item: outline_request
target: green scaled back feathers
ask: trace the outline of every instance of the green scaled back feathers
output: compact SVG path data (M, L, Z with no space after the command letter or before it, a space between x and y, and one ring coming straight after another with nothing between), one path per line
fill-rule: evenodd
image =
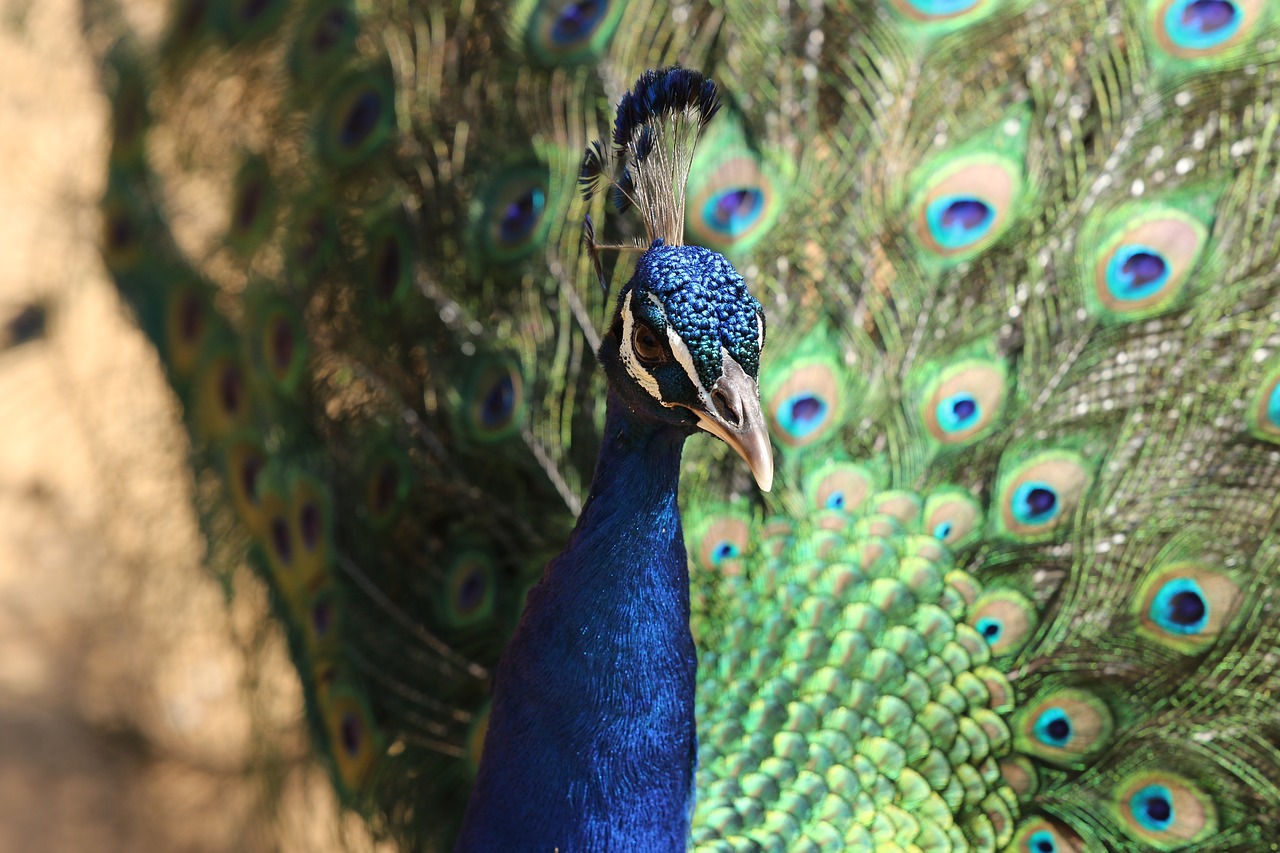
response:
M185 411L210 532L249 554L269 587L304 685L315 744L345 801L408 849L448 849L483 745L489 672L547 558L561 548L590 483L604 398L593 355L605 312L579 226L589 213L612 244L640 238L636 225L577 194L578 160L587 141L605 136L617 98L642 70L680 63L715 78L728 101L699 148L688 183L685 240L726 253L764 303L769 324L759 383L777 457L777 487L764 498L720 445L689 446L683 496L699 657L699 769L691 844L696 850L1077 851L1267 850L1280 835L1280 725L1274 655L1280 644L1280 183L1280 12L1262 0L863 0L804 4L620 2L175 2L166 31L144 39L109 0L86 2L115 118L101 232L104 261L158 352ZM603 253L607 277L625 281L633 254Z

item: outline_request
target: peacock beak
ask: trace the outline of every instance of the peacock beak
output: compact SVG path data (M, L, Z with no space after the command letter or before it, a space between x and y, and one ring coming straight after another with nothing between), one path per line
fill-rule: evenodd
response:
M722 439L746 461L760 489L767 492L771 489L774 469L772 451L761 406L757 382L745 373L739 364L725 353L723 357L723 373L711 388L711 409L692 409L698 417L698 427Z

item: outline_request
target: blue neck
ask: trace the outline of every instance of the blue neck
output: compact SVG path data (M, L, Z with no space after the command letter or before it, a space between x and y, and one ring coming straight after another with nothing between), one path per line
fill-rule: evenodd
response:
M696 746L694 716L696 657L689 626L689 579L677 503L679 466L685 431L640 421L610 392L604 438L587 503L565 550L548 565L541 581L529 594L525 612L498 666L482 763L467 809L456 851L682 851L686 848Z

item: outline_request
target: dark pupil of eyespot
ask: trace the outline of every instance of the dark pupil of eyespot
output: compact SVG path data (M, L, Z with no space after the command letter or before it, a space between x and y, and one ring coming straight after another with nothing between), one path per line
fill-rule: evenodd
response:
M344 147L351 148L359 145L369 136L380 118L383 104L379 94L372 90L365 90L354 100L344 119L341 131L341 142Z
M805 422L818 417L822 412L824 405L821 400L811 395L807 395L795 400L792 404L792 415L795 420Z
M320 539L322 532L322 521L319 507L315 503L309 502L303 506L300 516L300 527L305 546L309 550L314 550Z
M554 26L554 35L558 40L575 39L580 38L589 31L591 27L600 16L602 4L596 0L579 0L579 2L569 4L560 14Z
M132 223L122 214L115 214L108 222L108 241L113 248L122 249L127 247L133 242L134 232Z
M483 399L482 408L482 418L485 424L490 426L499 425L508 418L513 408L515 396L514 383L510 375L503 375L489 390Z
M1200 595L1192 591L1183 591L1175 594L1170 603L1170 618L1176 623L1182 625L1193 625L1204 618L1206 610L1205 602Z
M179 317L180 333L184 342L191 342L196 338L201 328L203 317L203 307L196 297L188 295L183 300L180 306Z
M328 602L320 602L313 607L312 614L313 626L317 634L322 635L326 634L329 630L331 619L331 608Z
M240 11L240 17L241 23L250 23L267 8L268 4L267 0L249 0Z
M1027 502L1029 507L1034 515L1040 515L1051 511L1054 507L1056 503L1056 497L1050 490L1042 488L1033 488L1027 496Z
M959 199L949 204L943 214L942 224L948 226L958 223L966 229L976 227L984 222L990 215L991 208L981 201L974 199Z
M502 242L510 243L522 240L532 233L542 211L545 201L545 195L540 187L534 186L527 189L505 205L499 225Z
M485 578L481 572L477 571L472 573L464 580L459 592L459 604L462 610L469 611L478 606L485 590Z
M209 4L200 0L196 0L187 4L180 13L179 19L181 23L179 29L184 30L190 30L196 27L205 13L206 9Z
M359 751L362 740L362 733L360 723L353 714L347 714L342 717L340 728L341 739L344 747L348 754L354 755Z
M1122 267L1122 271L1132 277L1129 283L1129 288L1140 288L1160 278L1167 271L1167 266L1163 259L1157 255L1146 252L1138 252L1131 256Z
M323 53L329 50L337 43L346 24L346 13L342 10L333 10L326 13L319 23L311 38L312 48L318 53Z
M1052 721L1048 724L1047 729L1048 733L1052 739L1059 741L1067 739L1071 733L1070 725L1067 720L1059 718Z
M272 341L272 354L275 369L279 372L286 370L290 365L295 347L295 341L292 327L285 320L280 319L273 328Z
M270 524L272 543L277 555L282 562L289 563L292 557L292 546L286 521L281 518L274 518Z
M1154 797L1147 801L1145 808L1148 815L1153 821L1163 822L1169 820L1172 812L1172 807L1169 801L1162 797Z
M261 182L255 182L245 186L236 211L236 224L242 231L251 227L257 215L262 200L263 188Z
M233 415L239 413L242 396L242 379L238 369L233 366L225 368L221 375L218 388L219 396L225 410Z
M264 466L263 460L254 456L246 459L241 470L241 476L242 488L246 496L251 500L256 500L257 496L256 489L259 477Z
M1237 13L1234 5L1226 0L1195 0L1183 10L1182 23L1187 26L1199 24L1202 32L1212 32L1220 29L1231 23Z

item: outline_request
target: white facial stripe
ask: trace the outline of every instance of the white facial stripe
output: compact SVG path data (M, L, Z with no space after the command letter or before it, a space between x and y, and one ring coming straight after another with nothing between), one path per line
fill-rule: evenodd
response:
M628 296L629 302L627 309L622 312L623 324L623 334L619 350L622 362L629 375L652 397L659 402L663 402L657 380L640 364L633 347L634 330L635 292L633 291Z
M674 356L698 392L699 399L705 410L712 411L710 396L700 380L690 352L687 345L673 329L668 325L667 331L668 339ZM722 354L726 353L723 346Z
M763 315L757 314L758 335L757 342L757 352L761 351L763 349L764 339L764 326Z

